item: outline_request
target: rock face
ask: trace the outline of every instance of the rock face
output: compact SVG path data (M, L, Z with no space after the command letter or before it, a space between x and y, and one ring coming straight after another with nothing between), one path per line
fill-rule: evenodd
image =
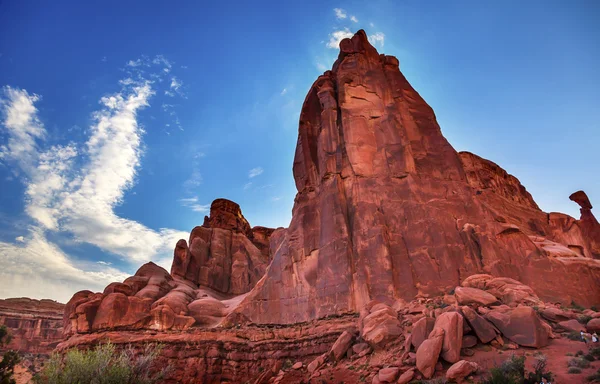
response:
M242 214L239 205L226 199L216 199L211 206L210 217L205 217L203 226L195 227L190 234L189 242L180 239L175 246L173 263L170 273L153 263L144 264L134 275L121 283L115 282L106 287L103 293L77 292L65 307L65 335L111 330L137 330L141 329L164 330L184 330L192 326L213 327L221 323L241 299L243 294L249 291L264 274L269 261L270 239L275 230L263 227L252 228Z
M215 290L221 293L241 294L249 291L263 275L269 260L268 240L272 230L263 227L257 228L257 242L253 242L255 235L248 222L244 217L238 204L225 199L217 199L211 204L210 217L205 217L204 224L193 229L190 235L189 244L184 240L179 241L175 249L171 275Z
M6 325L12 338L11 343L4 348L14 350L24 353L49 354L63 338L63 313L65 305L52 300L38 300L26 298L12 298L10 299L0 300L0 325Z
M293 169L297 190L292 220L273 256L267 275L245 299L238 310L256 323L292 323L347 312L357 312L372 299L391 297L409 300L417 294L432 295L448 291L469 275L483 273L514 278L530 286L546 299L590 305L600 300L600 263L591 258L594 253L585 237L579 221L542 212L521 184L495 164L471 154L458 154L443 136L431 108L410 85L399 70L397 58L378 54L369 43L364 31L359 31L353 38L341 40L339 56L332 69L318 78L309 91L301 111L299 133Z

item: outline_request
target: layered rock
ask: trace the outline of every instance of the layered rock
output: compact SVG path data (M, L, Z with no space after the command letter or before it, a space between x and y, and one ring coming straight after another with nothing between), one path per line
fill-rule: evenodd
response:
M252 228L244 217L238 204L225 199L217 199L212 203L209 217L205 217L204 224L193 229L188 242L182 239L176 243L171 273L153 263L145 264L131 277L122 282L115 282L106 287L103 293L84 291L76 293L66 306L64 319L66 335L112 330L137 330L141 329L164 330L184 330L193 326L214 327L226 317L241 299L243 294L249 291L263 275L269 260L269 240L274 230L263 227Z
M359 31L353 38L341 40L339 56L332 69L318 78L309 91L301 111L299 133L293 169L297 192L291 222L274 254L266 276L244 300L238 311L257 323L290 323L348 312L357 312L370 301L381 297L410 299L417 295L435 295L448 291L469 275L483 273L517 279L531 286L544 299L592 305L600 300L600 263L591 259L593 250L576 220L565 223L541 211L518 180L493 163L471 154L458 154L442 135L433 111L401 74L396 58L379 54L369 43L364 31Z
M65 305L52 300L38 300L26 298L9 298L11 299L0 300L0 325L6 326L12 338L11 342L3 348L18 351L22 353L49 354L63 338L63 313Z

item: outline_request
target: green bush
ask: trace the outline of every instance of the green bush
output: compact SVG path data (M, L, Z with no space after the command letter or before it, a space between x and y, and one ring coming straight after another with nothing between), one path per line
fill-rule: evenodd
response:
M579 341L581 340L581 336L579 332L571 331L566 336L568 339L573 340Z
M583 358L591 362L595 361L595 357L590 353L583 355Z
M169 371L168 367L155 373L151 373L151 367L160 353L161 347L150 344L146 345L142 353L138 354L130 347L117 351L115 344L108 343L97 346L93 349L83 351L72 349L63 356L55 353L45 365L43 370L33 379L36 384L68 384L72 383L85 384L152 384L160 382Z
M586 309L582 306L577 304L576 302L572 301L571 304L571 308L578 311L583 311Z
M19 355L13 351L6 351L2 357L2 361L0 361L0 384L15 384L15 380L13 379L14 369L15 365L19 363L20 359ZM3 324L0 328L0 346L7 345L11 341L11 337L7 329Z
M547 362L547 358L542 354L535 354L534 371L525 375L525 356L518 356L512 355L511 358L503 362L500 366L492 368L489 375L481 384L538 384L544 378L552 382L553 374L550 372L546 372Z
M577 318L578 322L584 325L586 325L592 318L591 316L587 315L579 315Z
M600 347L594 347L589 350L589 354L593 355L595 357L600 359Z
M581 357L574 357L568 362L568 366L571 367L583 368L587 368L590 366L590 362L587 360Z
M575 367L570 367L567 372L570 374L578 374L582 372L583 371L579 368Z

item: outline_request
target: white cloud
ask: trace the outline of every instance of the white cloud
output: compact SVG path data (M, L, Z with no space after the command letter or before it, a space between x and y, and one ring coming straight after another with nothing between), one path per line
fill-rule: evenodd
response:
M352 38L353 36L352 32L347 28L343 30L334 31L330 36L329 42L325 45L330 48L335 49L339 49L339 45L341 41L342 40L346 38Z
M251 188L253 184L252 182L249 182L245 184L243 188L245 190L247 190Z
M171 80L170 88L176 91L180 89L182 85L181 81L179 80L174 76L173 76Z
M101 261L97 261L96 263L101 265L105 265L108 266L113 264L110 262L108 262L100 260Z
M272 197L271 200L271 201L275 202L281 200L281 197L277 196L276 197Z
M374 34L368 36L369 41L374 45L378 45L381 47L385 46L384 45L384 41L385 37L384 33L380 32L378 32Z
M116 281L122 281L128 276L115 268L104 266L98 267L93 264L76 267L59 248L47 240L40 229L32 228L30 236L21 245L16 245L0 242L0 258L2 265L0 272L0 298L13 297L50 298L66 303L76 291L86 289L101 292L108 283Z
M374 23L370 22L372 23L369 23L370 27L375 27Z
M15 238L15 241L23 243L25 240L23 236L19 236Z
M358 23L358 19L354 16L351 16L350 19L352 22Z
M198 204L199 199L197 197L193 197L191 198L185 198L179 199L179 201L182 205L183 206L191 208L193 212L209 212L211 204Z
M287 92L287 88L285 88L281 91L280 95L282 96L286 94Z
M342 9L338 8L334 8L334 12L335 14L337 19L345 19L347 16L346 12Z
M33 105L41 98L35 94L30 94L25 90L17 89L7 86L2 88L2 94L0 94L0 108L4 119L3 124L7 134L8 140L7 144L0 148L0 159L17 162L20 167L26 172L31 172L35 166L37 151L37 146L36 141L45 137L46 132L37 115L38 109Z
M250 170L248 176L249 178L253 178L262 174L264 171L262 167L257 167Z

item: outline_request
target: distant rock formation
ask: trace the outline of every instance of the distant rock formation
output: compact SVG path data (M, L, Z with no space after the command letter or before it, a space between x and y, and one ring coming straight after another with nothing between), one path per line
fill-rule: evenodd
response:
M11 342L4 348L15 350L22 353L49 354L63 338L63 314L65 305L52 300L38 300L26 298L12 298L4 300L0 299L0 325L6 325L12 338Z
M158 330L183 330L194 326L215 326L232 310L242 297L237 296L249 292L264 274L269 261L269 239L274 230L263 227L252 228L244 217L238 204L225 199L217 199L211 204L210 217L205 217L203 226L195 227L190 234L189 243L182 239L175 246L174 257L170 273L154 263L146 263L131 277L122 282L111 283L102 293L83 291L76 293L65 307L65 335L114 329L129 330L149 329Z

